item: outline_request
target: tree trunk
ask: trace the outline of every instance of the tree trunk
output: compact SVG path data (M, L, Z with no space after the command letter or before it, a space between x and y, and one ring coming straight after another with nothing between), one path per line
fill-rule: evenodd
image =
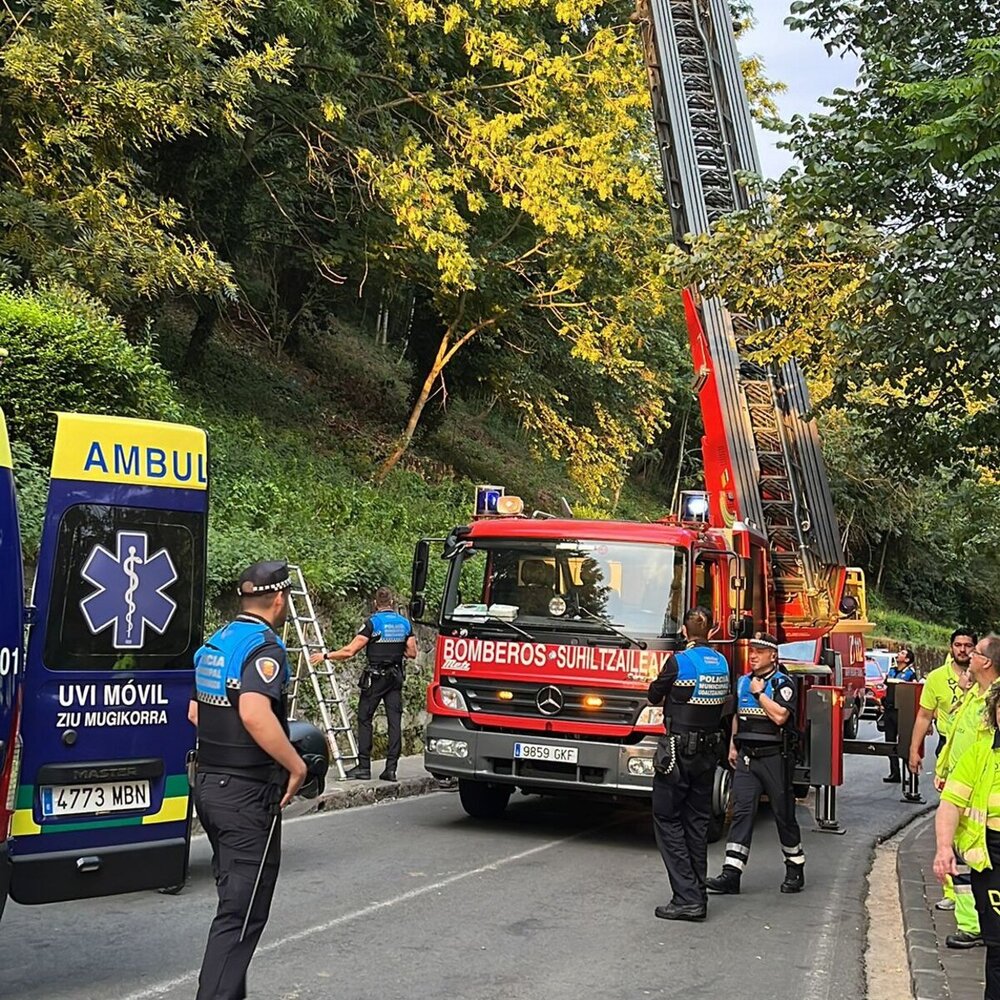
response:
M880 592L887 548L890 536L890 533L887 531L885 536L877 574L875 584L875 590Z
M380 485L407 451L436 381L457 352L476 335L485 329L495 325L500 319L499 315L474 324L455 340L456 332L464 318L465 298L464 292L459 299L456 315L441 338L434 360L411 410L406 426L394 446L392 451L374 475L375 484Z
M217 303L213 299L206 297L200 297L196 303L198 315L197 320L191 334L182 364L182 372L193 376L195 370L200 367L204 360L206 349L214 331L215 324L219 314Z
M396 442L392 451L375 474L374 481L377 485L381 485L406 452L410 444L435 382L440 375L448 357L450 332L443 336L435 359L411 410L406 426Z

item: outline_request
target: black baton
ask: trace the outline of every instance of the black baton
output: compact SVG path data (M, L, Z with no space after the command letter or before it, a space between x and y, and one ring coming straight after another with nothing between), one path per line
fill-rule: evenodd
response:
M280 808L276 808L272 821L264 850L258 870L250 900L239 938L239 943L243 942L265 865L267 857L280 814Z

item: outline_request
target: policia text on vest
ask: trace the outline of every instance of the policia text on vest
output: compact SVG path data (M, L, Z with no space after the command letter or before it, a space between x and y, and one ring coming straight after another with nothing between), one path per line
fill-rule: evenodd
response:
M707 914L706 880L707 870L707 842L714 780L721 746L722 713L730 691L729 666L724 657L707 644L712 622L709 611L699 607L686 612L683 629L688 648L669 657L648 691L649 703L663 706L666 737L662 737L653 782L652 810L656 841L665 866L673 894L670 904L656 907L655 916L675 920L704 920Z
M402 692L404 677L404 659L415 659L417 651L411 623L393 609L393 596L388 587L380 587L375 596L375 612L365 621L352 641L339 649L326 654L318 653L312 655L311 662L315 665L325 660L347 660L364 648L367 664L359 680L358 727L358 764L347 772L347 779L366 780L371 778L371 759L373 739L372 722L379 703L384 703L388 727L389 741L385 768L380 775L381 780L396 782L397 764L402 751Z
M795 815L795 800L793 788L796 691L794 681L779 669L777 640L772 636L759 633L750 642L751 674L740 677L737 688L737 712L734 718L729 758L734 767L732 788L733 818L722 873L707 882L708 891L721 894L740 893L740 880L749 857L754 822L761 793L767 794L776 823L785 863L785 878L780 887L782 892L800 892L804 886L804 855L799 827Z
M283 626L288 610L289 573L285 562L265 562L252 565L239 578L241 615L215 633L195 655L195 693L190 714L198 729L198 757L194 794L196 810L211 843L219 903L209 934L199 979L197 1000L242 1000L246 995L246 972L268 917L278 873L281 851L281 809L291 800L307 776L306 766L288 738L286 697L290 674L285 648L276 633Z

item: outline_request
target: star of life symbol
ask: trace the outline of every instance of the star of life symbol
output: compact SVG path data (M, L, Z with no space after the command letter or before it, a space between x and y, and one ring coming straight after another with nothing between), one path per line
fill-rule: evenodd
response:
M167 629L178 604L162 592L179 578L169 554L164 547L150 556L148 535L144 532L120 531L116 535L116 554L99 544L94 546L81 571L82 578L99 589L81 601L80 607L91 632L95 635L113 626L113 648L118 649L137 650L143 648L147 625L160 635Z

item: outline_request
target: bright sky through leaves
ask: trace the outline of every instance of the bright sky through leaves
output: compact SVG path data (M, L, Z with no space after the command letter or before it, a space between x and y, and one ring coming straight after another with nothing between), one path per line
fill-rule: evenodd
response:
M783 23L789 8L788 0L759 0L755 4L756 27L741 40L741 49L746 54L756 54L762 57L768 78L786 83L788 89L775 97L782 118L787 120L796 114L807 114L820 110L818 100L821 96L831 94L836 87L850 88L854 83L858 62L852 57L828 57L821 43L800 32L790 31ZM757 126L757 139L764 176L777 177L794 162L789 151L777 148L777 136Z

